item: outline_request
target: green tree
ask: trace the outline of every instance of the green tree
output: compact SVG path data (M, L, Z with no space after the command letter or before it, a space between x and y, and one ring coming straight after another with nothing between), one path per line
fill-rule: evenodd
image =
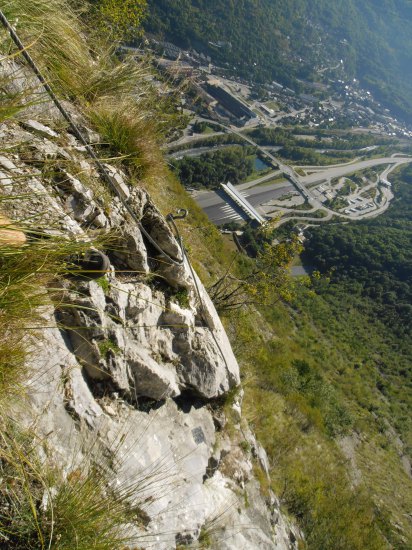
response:
M272 305L280 300L290 301L294 294L294 287L295 283L290 276L289 267L292 260L301 250L301 243L295 237L290 240L276 245L265 244L254 261L252 266L244 276L237 276L230 272L230 268L220 279L209 288L209 293L215 305L220 312L234 310L246 306L254 304Z
M142 34L142 29L141 25L147 14L147 0L100 0L96 5L97 14L104 31L109 32L112 37L116 40L126 40L134 38Z

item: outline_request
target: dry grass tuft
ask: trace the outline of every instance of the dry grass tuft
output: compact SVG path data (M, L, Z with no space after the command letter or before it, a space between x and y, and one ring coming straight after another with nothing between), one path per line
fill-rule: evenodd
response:
M39 439L29 430L23 431L3 413L0 425L0 475L2 479L0 490L0 547L10 550L43 550L52 548L58 550L120 550L125 548L128 544L136 542L136 532L132 536L130 528L142 528L148 519L145 513L138 505L132 505L123 494L118 494L109 488L107 476L102 469L91 464L83 464L63 478L57 467L45 459L42 463L38 458Z
M60 291L53 283L66 274L70 274L73 269L69 259L71 255L80 253L90 248L91 242L81 242L57 236L53 237L37 234L35 238L29 237L26 243L16 247L16 243L4 242L0 244L0 324L2 328L0 335L0 399L5 399L16 392L25 377L28 348L28 335L35 333L37 337L42 326L42 307L52 303L53 298L58 298ZM20 234L19 225L14 223L15 232ZM21 227L25 232L28 228Z
M142 178L155 167L160 167L163 163L158 144L160 130L150 107L151 97L142 92L140 97L125 96L118 98L107 96L92 105L89 113L90 119L101 136L104 144L109 147L111 152L138 178Z
M132 93L139 79L140 70L137 64L127 59L120 63L114 56L114 45L101 39L94 38L94 43L90 44L89 31L76 12L66 0L7 0L2 8L6 16L15 27L27 50L44 73L50 84L69 99L91 102L104 95L112 95ZM6 32L2 31L3 43L2 52L5 56L15 54L15 49L11 48Z

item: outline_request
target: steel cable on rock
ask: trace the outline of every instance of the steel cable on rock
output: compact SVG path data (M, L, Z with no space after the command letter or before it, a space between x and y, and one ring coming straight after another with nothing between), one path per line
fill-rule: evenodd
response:
M100 175L104 180L112 189L119 199L142 233L158 252L174 265L183 265L184 259L178 261L166 253L151 236L143 226L133 210L114 184L110 175L105 167L99 159L93 149L83 135L79 128L47 82L42 73L33 59L30 55L11 24L0 9L0 20L3 25L8 31L13 41L28 64L61 114L68 123L74 134L86 149L87 152L95 163Z
M190 271L194 284L200 307L201 317L205 325L209 330L218 350L224 361L227 370L229 373L229 365L221 347L216 337L214 329L210 327L210 325L205 315L205 311L206 309L201 294L196 275L188 258L186 249L185 249L182 238L175 222L175 219L183 219L187 214L187 209L179 209L177 215L169 214L167 215L166 219L172 226L175 233L175 237L179 244L182 252L183 262L186 261Z
M225 363L227 370L229 371L227 360L215 335L204 314L205 308L195 273L187 256L183 241L174 220L185 217L188 212L183 209L180 210L177 216L170 214L166 217L167 222L172 225L176 234L175 237L179 243L183 259L179 260L174 259L161 248L159 244L155 241L144 227L129 204L123 197L117 187L113 182L111 177L106 168L97 156L94 150L85 138L75 122L56 95L51 87L47 82L39 68L27 50L13 27L0 9L0 21L9 33L11 38L57 108L69 125L74 134L82 144L91 158L94 162L102 179L109 185L142 233L153 247L173 265L183 266L186 260L193 280L201 311L202 318L206 326L210 331L217 347Z

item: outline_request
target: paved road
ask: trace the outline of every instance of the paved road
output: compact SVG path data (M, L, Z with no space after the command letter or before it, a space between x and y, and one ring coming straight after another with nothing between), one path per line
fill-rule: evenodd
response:
M237 189L242 190L248 189L252 187L256 186L270 180L274 178L276 178L282 175L282 172L279 170L274 170L276 171L272 171L265 175L250 181L237 185ZM282 182L278 182L279 184Z
M242 193L252 205L255 207L275 199L290 192L295 191L293 186L290 182L287 181L279 183L263 186L258 186L242 191Z
M323 170L321 174L315 173L302 177L298 175L292 167L286 165L273 155L266 151L252 140L235 129L229 128L232 132L240 136L266 154L266 158L270 159L285 174L298 190L313 209L320 209L326 213L326 216L315 220L307 217L308 221L326 221L335 216L348 220L374 217L380 214L387 209L393 196L393 194L387 190L383 191L386 200L374 211L355 216L338 213L324 206L320 201L313 197L312 193L305 187L309 183L335 177L355 172L369 167L388 164L392 164L392 169L399 165L412 162L412 158L407 156L401 157L394 155L385 158L354 162L340 166L329 167L327 170ZM279 223L282 223L292 218L286 218Z
M408 157L400 157L389 157L366 160L340 166L336 165L315 173L305 176L300 177L301 182L305 185L316 182L343 176L358 171L373 167L387 164L396 165L404 164L412 161L412 158Z
M212 222L218 225L231 221L240 221L245 218L244 214L238 209L234 203L228 202L227 196L219 191L210 191L206 192L197 192L194 196L195 199L207 215ZM242 191L242 195L246 198L251 205L257 208L262 204L280 197L285 194L294 191L293 185L290 182L286 181L275 184L263 186L257 186ZM240 186L235 186L239 189Z
M169 149L175 147L184 145L188 143L193 143L197 141L201 141L211 137L216 136L222 135L226 132L216 132L201 134L185 135L177 140L166 144L162 149Z
M255 142L249 137L243 134L234 126L228 127L222 124L215 124L224 130L239 136L245 141L256 147L272 165L281 171L301 194L310 206L312 211L320 209L327 215L320 219L300 218L318 222L326 221L335 216L345 220L360 219L377 216L387 209L393 197L391 190L383 188L384 200L375 211L362 213L362 215L356 212L356 216L336 212L324 206L312 193L306 186L311 183L319 182L337 177L343 176L357 171L376 166L390 164L391 166L387 173L399 165L412 162L412 157L392 155L392 157L355 161L342 165L336 165L325 168L313 167L317 172L302 177L297 174L293 167L287 165ZM218 207L218 202L212 205L202 206L197 197L199 203L214 223L223 223L225 212L234 217L239 216L230 205L225 205L231 210L226 210ZM259 193L251 193L248 199L253 206L272 200L277 196L259 202L263 195L259 196ZM287 189L276 186L277 190L282 194L288 193ZM292 217L282 219L279 223L284 223ZM199 117L198 120L208 121ZM278 193L277 197L282 196Z
M190 149L177 151L166 155L167 158L174 158L176 159L184 157L197 157L202 155L206 153L215 152L218 150L223 149L230 147L233 147L234 144L219 144L221 145L207 146Z
M324 207L322 209L326 214L326 216L320 219L312 218L308 216L301 217L293 216L285 217L277 222L277 226L281 225L291 220L307 221L317 223L330 220L333 216L341 218L342 220L352 221L358 219L373 218L379 216L389 207L394 195L391 189L386 187L382 187L383 200L375 209L364 212L358 212L354 214L348 215L342 213L338 213ZM385 169L380 176L383 181L387 181L387 177L397 166L397 164L393 164ZM310 214L313 210L307 212ZM408 160L412 162L412 158Z

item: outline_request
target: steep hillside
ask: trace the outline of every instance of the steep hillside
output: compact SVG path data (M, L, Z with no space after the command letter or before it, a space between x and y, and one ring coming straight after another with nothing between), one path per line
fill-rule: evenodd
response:
M352 347L361 353L362 347L369 349L369 358L366 353L358 367L374 363L377 372L376 385L390 408L389 415L405 443L405 454L412 458L412 428L408 412L412 405L411 379L412 335L411 305L412 301L412 222L411 215L412 193L412 173L409 167L392 176L396 197L390 209L383 215L374 219L345 226L311 229L305 249L305 259L329 278L327 284L325 280L320 282L318 292L330 303L332 308L341 312L348 312L352 309L357 309L361 317L365 319L365 327L372 327L378 336L376 342L366 346L360 333L357 341L351 341Z
M412 16L410 3L404 0L332 1L294 0L288 3L266 0L257 3L249 0L234 3L223 0L213 2L182 0L173 3L163 0L151 0L149 4L150 16L146 23L146 29L157 36L162 36L183 47L191 47L211 56L214 62L226 65L229 70L236 66L235 73L259 81L279 80L284 84L298 90L303 86L297 79L315 81L322 77L318 69L335 66L342 70L339 60L343 59L343 74L350 78L356 77L375 91L379 99L400 115L412 119L412 40L410 31Z
M277 496L269 489L268 459L242 416L239 368L225 331L206 290L190 266L174 226L161 213L145 187L158 192L169 212L179 200L159 150L163 127L155 122L162 112L162 123L168 125L168 108L149 83L148 68L131 60L118 61L108 45L89 41L88 32L64 0L26 2L17 0L8 3L6 14L59 99L55 102L6 31L1 33L0 218L0 413L0 548L21 550L44 549L118 550L126 548L265 548L296 549L300 533L282 514ZM218 263L210 254L207 237L194 235L189 243L199 251L198 261L208 258L202 269L217 269ZM183 234L196 232L196 214L188 221L176 222Z
M204 215L169 170L160 148L166 136L182 123L171 82L153 78L152 68L125 57L120 61L98 28L114 29L117 19L102 23L92 11L85 26L64 0L9 0L5 12L68 114L64 119L5 32L1 33L0 90L0 317L0 549L111 550L130 548L180 549L185 548L311 550L409 550L412 544L412 488L407 410L410 381L400 371L408 363L398 340L389 339L383 322L371 323L362 292L350 286L336 299L327 277L290 279L289 261L298 244L283 227L288 242L256 250L257 260L238 254ZM197 2L202 18L221 4ZM351 275L348 258L336 257L334 263ZM388 210L388 240L398 229ZM173 222L168 214L187 209L189 214ZM397 312L396 296L380 294ZM401 261L399 251L391 250L392 268ZM405 242L405 235L395 234L391 248ZM264 228L255 245L269 242ZM285 28L294 29L284 5ZM176 12L176 20L188 26L190 22ZM197 26L198 37L208 27ZM399 364L399 372L385 367ZM221 37L210 28L212 39Z

